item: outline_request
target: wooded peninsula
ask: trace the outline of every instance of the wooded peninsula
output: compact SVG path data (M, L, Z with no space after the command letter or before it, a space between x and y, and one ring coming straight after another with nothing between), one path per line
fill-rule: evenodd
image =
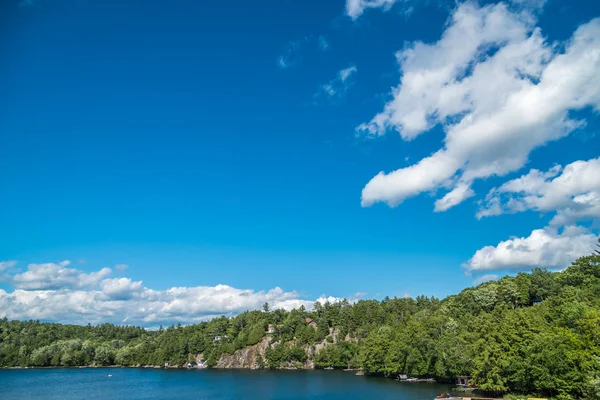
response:
M600 253L580 258L561 273L539 269L484 283L441 300L432 297L400 298L316 304L311 311L302 308L289 311L271 309L266 303L261 311L248 311L232 318L222 317L190 326L177 325L155 330L109 324L80 326L28 321L0 320L0 367L144 366L280 368L322 368L359 369L369 374L396 378L400 375L452 382L459 376L467 376L480 389L498 394L535 394L563 400L600 398Z

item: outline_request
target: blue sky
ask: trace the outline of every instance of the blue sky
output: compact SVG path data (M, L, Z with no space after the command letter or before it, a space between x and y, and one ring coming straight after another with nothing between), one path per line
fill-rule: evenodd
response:
M94 313L40 314L40 319L81 322L110 320L117 322L196 321L213 314L237 312L267 298L284 307L312 301L321 296L373 298L423 294L444 297L482 280L539 266L558 269L593 246L600 216L600 144L598 110L600 106L599 49L600 4L593 1L458 2L372 0L247 2L41 0L5 2L1 5L0 118L0 233L0 302L10 318L32 318L31 303L78 292L88 294ZM214 289L219 284L233 290L217 305L180 315L174 312L157 317L111 310L128 308L118 301L148 299L141 289L167 293L173 287ZM261 299L234 306L238 289L246 289ZM93 302L108 302L110 288L119 287L119 295L101 307Z

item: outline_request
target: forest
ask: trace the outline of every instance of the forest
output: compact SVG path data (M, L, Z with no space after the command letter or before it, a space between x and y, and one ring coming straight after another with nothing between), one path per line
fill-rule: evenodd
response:
M395 378L400 374L416 377L430 377L440 381L453 382L457 376L469 376L478 388L496 394L532 394L560 399L600 399L600 254L581 257L565 270L556 273L540 268L484 283L443 299L421 296L414 298L385 298L381 300L363 300L356 302L316 303L312 309L273 310L265 303L263 310L249 311L231 318L222 317L191 326L176 325L154 330L109 324L80 326L30 321L0 320L0 367L69 367L89 365L102 366L185 365L201 353L208 367L215 366L221 356L260 342L269 334L271 344L258 364L266 369L294 365L301 366L308 356L306 349L324 344L313 360L317 368L362 369L365 373ZM306 317L315 320L317 327L306 325ZM274 332L266 334L270 324Z

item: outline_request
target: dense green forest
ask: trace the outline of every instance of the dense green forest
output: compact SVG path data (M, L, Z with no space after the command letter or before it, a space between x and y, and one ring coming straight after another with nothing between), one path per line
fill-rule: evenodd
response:
M401 373L416 377L432 377L442 381L453 381L456 376L469 375L477 386L484 390L499 393L531 393L562 399L600 399L600 254L580 258L563 272L552 272L542 269L482 284L441 300L422 296L415 298L386 298L381 301L365 300L352 304L346 301L315 305L313 310L270 310L267 303L262 311L249 311L232 318L223 317L191 326L172 326L151 331L136 327L110 325L82 326L0 320L0 366L159 365L185 365L201 353L208 366L215 366L221 356L262 341L270 323L275 330L270 336L272 344L257 363L266 368L303 364L310 352L305 351L320 343L323 348L314 358L316 367L362 368L366 373L394 377ZM319 327L307 326L306 317L312 318Z

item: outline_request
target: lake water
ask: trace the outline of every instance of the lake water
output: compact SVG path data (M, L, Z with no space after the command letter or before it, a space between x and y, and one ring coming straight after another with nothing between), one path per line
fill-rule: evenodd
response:
M431 383L402 383L388 379L358 376L351 372L335 371L262 371L240 370L183 370L102 368L98 369L50 369L0 370L0 399L43 400L53 399L68 400L82 399L97 400L193 399L198 400L289 400L304 399L349 400L367 399L386 400L433 400L438 393L449 390L449 386Z

